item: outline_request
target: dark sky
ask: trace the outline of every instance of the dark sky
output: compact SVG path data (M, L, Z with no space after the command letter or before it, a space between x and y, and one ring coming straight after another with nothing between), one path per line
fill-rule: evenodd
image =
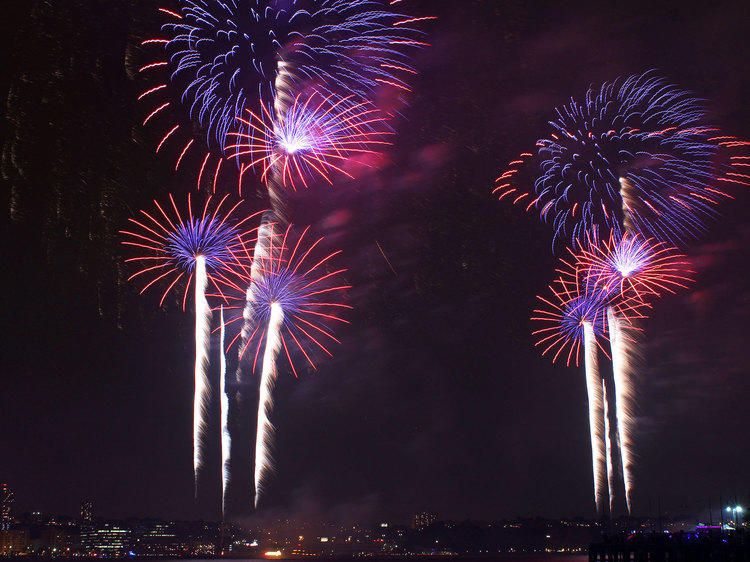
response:
M549 2L476 0L415 0L413 12L438 14L430 48L416 60L421 73L382 167L352 182L340 180L335 192L314 194L316 229L344 251L354 311L334 359L296 381L287 370L281 373L275 410L277 471L268 488L265 513L369 520L429 509L451 518L527 515L593 515L585 386L581 370L552 364L533 349L529 317L535 298L553 278L551 232L537 218L489 197L493 181L510 159L533 146L555 107L595 83L653 68L707 100L712 120L729 134L750 138L747 8L745 2ZM173 160L153 155L156 133L140 127L145 109L134 100L144 87L134 72L146 57L136 45L158 28L153 2L70 0L63 2L14 1L7 8L2 40L2 256L2 391L0 395L0 478L15 490L19 509L75 513L83 499L94 500L96 512L110 516L217 517L219 476L215 466L206 471L199 503L193 502L191 459L192 373L191 316L171 301L159 310L156 294L141 296L127 282L117 232L135 210L170 191L183 194L195 181L191 173L173 174ZM694 289L659 301L645 327L639 394L635 512L645 515L658 496L668 510L697 509L717 495L748 497L750 364L748 354L750 227L747 192L739 189L708 237L688 249L699 278ZM232 504L241 513L246 497L247 462L237 468ZM216 424L208 450L218 465ZM376 247L377 240L394 266L395 276Z

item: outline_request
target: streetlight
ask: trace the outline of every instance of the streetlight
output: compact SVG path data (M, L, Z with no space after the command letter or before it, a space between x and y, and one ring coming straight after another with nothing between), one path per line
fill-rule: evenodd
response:
M739 524L741 516L743 512L743 508L740 506L731 507L729 505L725 510L733 515L735 525L735 529L739 529Z

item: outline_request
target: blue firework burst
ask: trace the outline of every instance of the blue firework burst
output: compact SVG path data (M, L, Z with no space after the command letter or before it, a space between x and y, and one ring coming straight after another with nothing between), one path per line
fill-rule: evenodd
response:
M120 231L124 236L123 244L138 251L139 255L125 260L139 265L139 269L128 280L139 278L147 282L141 292L160 282L168 286L162 295L160 305L179 281L192 278L199 258L204 260L209 279L215 283L215 277L222 277L235 253L243 250L253 243L257 228L246 228L246 224L252 221L259 213L235 219L238 203L224 212L226 196L219 201L211 212L212 198L208 197L200 215L194 215L190 195L187 199L187 212L180 212L172 195L169 195L169 206L163 206L154 200L156 212L141 211L138 219L129 219L133 229ZM185 284L183 307L190 281Z
M231 248L237 245L239 231L232 225L227 223L222 219L207 217L192 217L179 224L175 230L169 234L165 242L165 249L171 255L176 267L192 272L197 256L204 256L208 270L219 270L231 258Z
M591 88L582 101L574 99L556 110L556 118L550 122L551 134L537 142L538 169L534 174L534 193L523 194L511 183L520 166L534 157L528 153L498 179L503 183L496 190L513 197L514 202L524 199L528 209L536 209L544 220L553 224L557 241L582 243L589 238L606 239L611 233L619 237L627 230L677 244L704 232L707 221L715 215L717 203L727 195L715 185L725 171L718 157L724 139L706 122L701 100L650 72Z
M586 324L591 327L598 343L600 339L606 338L606 310L609 303L602 292L596 291L588 293L580 291L578 285L559 279L550 288L552 295L548 298L537 296L543 306L535 310L531 320L540 323L544 326L532 333L539 338L535 346L543 346L542 356L551 351L554 361L567 352L566 364L578 363L579 354L584 341Z
M416 73L409 63L408 51L426 44L420 40L422 33L412 26L425 18L414 18L393 11L387 0L180 0L177 11L163 10L172 20L163 26L166 38L146 41L164 46L164 59L141 70L166 67L170 74L169 83L179 91L179 103L185 107L188 116L199 124L209 148L223 150L229 133L245 109L256 109L257 100L271 104L276 94L276 78L282 67L291 82L300 85L312 83L321 91L338 91L366 95L386 84L408 91L406 77ZM166 90L166 83L155 87ZM160 91L152 87L148 93Z

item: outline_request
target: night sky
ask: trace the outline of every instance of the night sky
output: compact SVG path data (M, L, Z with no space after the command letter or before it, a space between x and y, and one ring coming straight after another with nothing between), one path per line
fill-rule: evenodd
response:
M432 47L419 54L413 95L396 124L397 139L376 168L307 195L314 230L343 251L354 310L333 359L295 380L288 367L281 370L275 408L277 472L268 487L264 514L368 521L428 509L446 518L495 518L519 515L594 515L585 385L582 370L553 364L533 347L529 318L536 297L555 276L550 229L535 217L489 196L496 176L518 153L531 149L558 105L596 83L653 68L708 101L711 120L728 134L750 138L748 18L746 2L589 2L465 0L413 0L411 12L440 16L430 28ZM218 430L213 424L208 451L214 461L204 475L197 504L192 492L192 316L171 299L160 309L156 292L142 296L127 279L118 232L135 211L169 192L183 194L194 185L194 166L175 174L173 157L153 154L160 130L141 127L146 108L135 101L145 84L135 71L150 60L138 44L159 30L151 0L67 0L63 2L13 0L3 8L0 90L2 98L2 312L0 420L0 479L15 490L18 510L76 513L82 500L92 499L97 513L108 516L219 517ZM750 194L739 187L708 235L687 249L699 279L693 289L658 301L645 328L639 395L635 513L646 515L659 497L665 509L697 511L713 496L748 498L750 490L748 322L750 318ZM231 505L238 516L248 511L249 451L238 451ZM250 189L248 207L260 209L266 203Z

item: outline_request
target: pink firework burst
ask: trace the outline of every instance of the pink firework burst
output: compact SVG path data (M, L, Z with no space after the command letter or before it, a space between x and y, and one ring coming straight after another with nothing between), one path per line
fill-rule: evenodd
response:
M657 297L664 292L674 293L678 288L685 288L693 281L687 258L669 245L635 234L626 233L622 238L612 235L609 240L598 244L590 243L589 248L581 251L576 257L576 265L583 273L587 287L615 297L618 293L626 297L633 296L644 302L649 297Z
M280 170L283 186L295 189L300 182L306 188L311 179L318 177L332 185L331 175L336 172L353 177L344 167L345 162L356 155L379 154L377 148L391 144L386 138L393 133L387 130L387 117L370 103L358 100L352 96L341 97L331 94L324 96L314 93L308 96L297 96L286 112L274 117L272 111L261 104L263 109L260 115L248 110L246 119L240 118L241 131L229 134L238 140L235 144L227 146L227 151L231 158L239 158L241 174L250 167L258 169L261 179L268 182L270 171L275 168Z

